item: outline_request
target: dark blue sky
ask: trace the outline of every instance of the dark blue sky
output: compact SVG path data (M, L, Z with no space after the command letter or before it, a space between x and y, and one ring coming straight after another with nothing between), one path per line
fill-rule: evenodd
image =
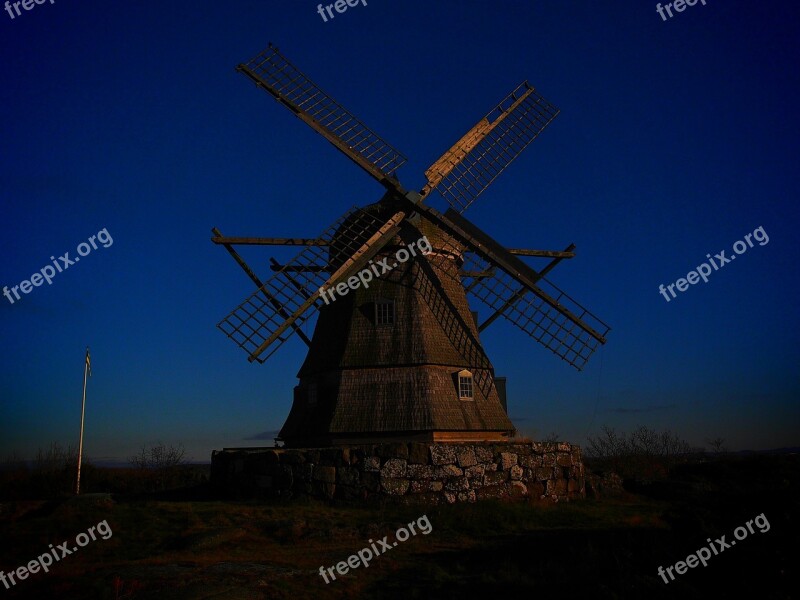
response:
M551 433L581 444L604 423L627 430L638 424L673 429L693 444L721 435L731 449L800 445L798 271L798 63L800 6L788 1L707 0L663 22L651 2L495 2L371 0L323 23L313 2L56 2L12 18L0 11L0 196L5 233L0 239L0 285L12 287L105 227L113 240L12 305L0 296L3 360L0 364L0 454L28 457L50 442L77 443L84 346L91 345L94 374L88 390L86 451L92 458L126 457L146 442L183 443L194 460L208 460L212 448L263 443L247 439L280 428L287 414L306 345L294 338L264 365L252 364L214 325L252 291L249 281L222 248L209 242L212 225L228 235L315 237L348 207L378 200L382 188L233 69L273 42L319 85L410 158L398 175L407 187L420 188L424 170L521 80L527 79L563 112L465 215L509 247L560 249L574 241L579 256L558 266L550 278L612 326L608 343L580 374L502 319L484 333L483 340L498 374L508 376L509 414L523 433L539 437ZM761 226L770 242L752 248L667 304L657 286L673 282ZM242 255L265 277L270 256L289 257L282 249L245 248Z

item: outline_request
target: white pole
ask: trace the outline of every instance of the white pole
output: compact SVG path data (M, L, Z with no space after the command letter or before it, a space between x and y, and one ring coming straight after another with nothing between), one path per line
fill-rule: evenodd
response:
M84 368L83 389L83 393L80 428L80 436L78 454L77 474L76 495L80 493L80 479L82 456L82 452L84 429L85 402L86 400L87 374L89 366L89 349L87 346L87 351Z

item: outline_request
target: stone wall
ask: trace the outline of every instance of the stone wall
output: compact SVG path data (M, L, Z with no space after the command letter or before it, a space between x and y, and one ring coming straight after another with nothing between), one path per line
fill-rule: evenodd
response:
M276 497L289 498L303 496L350 501L371 500L389 497L402 501L429 504L471 502L487 498L512 499L530 498L557 501L585 497L584 468L579 447L568 443L399 443L314 449L254 448L232 448L212 452L211 484L220 492L240 497Z

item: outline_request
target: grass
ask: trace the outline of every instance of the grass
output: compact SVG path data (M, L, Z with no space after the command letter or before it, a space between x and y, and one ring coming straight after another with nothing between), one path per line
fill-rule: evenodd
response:
M496 598L500 594L554 593L566 599L591 594L593 598L724 598L747 594L763 598L790 598L794 592L800 471L796 457L771 457L688 466L666 481L639 488L619 498L554 504L506 504L495 502L437 507L345 506L313 502L231 502L197 496L180 499L116 496L113 501L74 500L10 502L0 505L0 566L6 573L105 519L114 533L110 539L94 541L53 566L49 574L37 573L3 593L8 598L270 598L299 600L329 598ZM755 535L711 561L706 568L693 570L666 586L656 574L658 565L669 566L705 544L706 537L725 534L764 511L772 527L768 533ZM331 566L368 545L368 540L387 536L426 513L433 528L429 536L419 534L373 560L368 569L360 567L326 585L318 573L320 566Z

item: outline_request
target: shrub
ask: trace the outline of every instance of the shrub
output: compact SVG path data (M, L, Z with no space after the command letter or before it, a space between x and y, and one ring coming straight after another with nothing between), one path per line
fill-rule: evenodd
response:
M138 469L148 491L161 491L178 487L184 484L185 475L187 471L181 467L186 465L185 456L185 450L182 444L165 446L161 441L149 447L143 446L139 454L130 457L129 461L133 467Z
M612 428L604 426L601 434L596 437L587 437L587 444L583 454L602 470L611 470L626 478L647 480L664 477L674 465L685 460L692 450L689 444L668 430L659 432L642 425L629 434L622 432L618 433Z

